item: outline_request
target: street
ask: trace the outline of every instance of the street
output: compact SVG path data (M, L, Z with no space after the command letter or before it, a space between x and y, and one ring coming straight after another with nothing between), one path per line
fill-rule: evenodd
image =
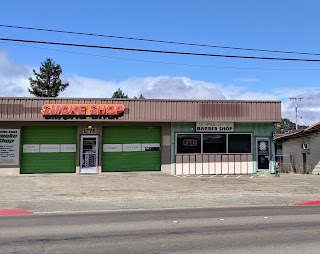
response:
M62 253L191 253L318 253L320 246L320 206L303 207L287 206L270 206L268 207L215 208L144 210L113 211L94 213L55 213L18 216L6 216L0 217L0 253L43 253L47 254Z

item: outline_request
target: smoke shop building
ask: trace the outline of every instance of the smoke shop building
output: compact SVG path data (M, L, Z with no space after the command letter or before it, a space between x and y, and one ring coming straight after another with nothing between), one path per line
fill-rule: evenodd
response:
M0 102L0 174L69 173L94 173L140 171L159 171L173 175L250 174L262 172L273 173L274 156L273 129L274 123L281 121L281 103L277 101L214 101L116 99L86 99L72 98L68 99L46 98L7 98L1 97Z

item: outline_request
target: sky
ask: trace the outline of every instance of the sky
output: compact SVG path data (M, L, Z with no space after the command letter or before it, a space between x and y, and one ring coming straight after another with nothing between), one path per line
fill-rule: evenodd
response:
M320 1L314 0L270 0L266 1L246 0L153 0L117 0L65 1L12 0L1 2L0 25L8 25L101 34L107 35L211 45L228 47L262 49L284 51L313 53L316 55L278 53L240 50L212 47L201 47L91 36L77 35L0 27L0 38L20 39L146 49L216 54L283 58L320 59L320 35L318 27L320 23ZM0 41L0 96L19 96L28 97L29 77L33 77L32 70L38 71L42 61L49 57L62 67L63 72L61 78L71 85L58 97L111 97L114 91L120 88L131 97L143 95L147 98L224 100L282 100L282 117L294 121L295 117L294 101L290 101L289 97L304 97L298 104L298 124L303 125L310 125L320 121L320 62L286 61L229 58L180 55L60 46Z

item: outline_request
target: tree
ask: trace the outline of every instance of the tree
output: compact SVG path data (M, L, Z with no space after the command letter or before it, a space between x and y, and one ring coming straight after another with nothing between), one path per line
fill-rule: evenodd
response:
M62 83L60 76L62 72L61 65L57 64L50 58L46 58L46 60L41 63L40 71L38 74L33 68L33 74L36 76L34 80L31 76L29 79L30 84L30 88L27 90L32 94L38 97L58 97L59 93L64 91L69 85L69 83Z
M279 123L275 124L275 133L278 134L282 134L288 131L296 129L295 128L295 123L291 122L289 119L285 118L283 118L281 123ZM304 129L308 127L309 126L302 125L298 125L298 129Z
M145 99L145 98L141 93L139 97L139 98L135 96L134 99Z
M121 88L117 88L119 89L113 93L112 98L129 98L127 93L126 95L122 90ZM134 97L133 99L145 99L145 98L141 93L139 97L139 98L135 96Z
M126 96L124 93L121 89L122 88L118 88L118 90L114 92L114 95L113 93L112 98L128 98L128 93Z

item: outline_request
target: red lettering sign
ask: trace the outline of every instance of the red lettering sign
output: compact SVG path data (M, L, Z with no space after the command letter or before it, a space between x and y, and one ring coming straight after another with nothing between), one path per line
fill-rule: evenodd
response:
M184 139L183 141L183 145L186 146L197 146L197 140L195 139Z
M47 104L43 105L41 110L41 114L45 116L53 116L64 115L75 116L79 115L86 116L92 115L105 116L116 116L124 112L125 108L126 107L122 104Z

